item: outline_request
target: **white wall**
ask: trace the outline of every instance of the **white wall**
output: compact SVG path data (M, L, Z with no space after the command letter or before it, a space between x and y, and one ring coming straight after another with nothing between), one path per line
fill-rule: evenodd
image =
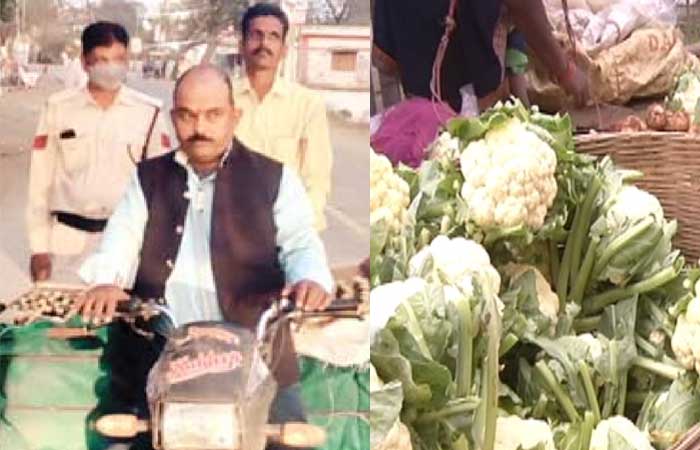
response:
M355 90L360 91L369 90L370 82L369 72L370 62L370 39L368 30L361 27L309 27L302 30L300 42L298 67L299 75L299 81L311 87L330 89ZM333 70L332 63L334 51L352 51L357 52L355 67L355 71Z

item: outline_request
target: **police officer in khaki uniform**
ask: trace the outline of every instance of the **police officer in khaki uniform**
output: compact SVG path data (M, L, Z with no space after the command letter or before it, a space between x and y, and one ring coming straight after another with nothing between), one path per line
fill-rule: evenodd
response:
M82 33L82 64L89 81L85 87L62 91L51 96L44 107L33 144L29 186L28 231L31 254L30 270L33 281L78 282L77 270L84 258L94 250L109 217L121 196L137 162L143 158L159 155L170 150L170 142L161 111L161 102L123 85L128 65L128 34L121 25L108 22L98 22L88 26Z

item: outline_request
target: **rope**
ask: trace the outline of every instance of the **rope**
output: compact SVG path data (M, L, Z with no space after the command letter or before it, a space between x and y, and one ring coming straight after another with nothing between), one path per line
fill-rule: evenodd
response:
M571 46L571 56L575 65L575 60L577 53L576 40L574 36L573 26L572 25L569 16L569 11L568 0L562 0L562 4L564 15L564 19L569 42ZM603 124L602 117L600 107L600 103L597 98L596 98L591 95L591 98L596 109L597 118L598 122L598 129L603 129ZM568 71L568 64L567 69Z
M576 42L572 25L569 16L569 11L568 0L562 0L563 11L567 34L570 42L572 55L576 56Z
M441 86L442 76L442 67L451 36L456 27L456 18L457 0L450 0L448 13L445 19L445 30L439 44L434 61L432 69L432 76L430 86L433 100L439 103L443 103Z

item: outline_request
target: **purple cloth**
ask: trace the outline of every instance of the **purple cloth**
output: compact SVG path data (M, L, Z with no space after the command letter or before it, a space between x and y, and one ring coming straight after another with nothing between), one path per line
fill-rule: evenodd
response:
M378 153L383 154L395 165L400 162L413 168L417 168L423 160L425 155L425 149L435 140L440 129L450 119L456 116L455 112L446 105L435 102L422 98L412 98L399 103L385 112L378 130L371 136L370 141L372 148Z

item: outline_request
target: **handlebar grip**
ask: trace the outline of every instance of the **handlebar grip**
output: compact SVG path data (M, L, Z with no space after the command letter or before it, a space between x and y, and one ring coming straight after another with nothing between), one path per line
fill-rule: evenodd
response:
M356 300L350 299L335 299L325 310L325 312L332 313L342 313L357 312L358 308L360 304Z
M322 314L345 313L353 313L357 311L360 304L355 300L351 299L334 299L325 310L321 311ZM296 303L293 299L281 299L280 306L280 312L285 313L292 313L296 308Z
M95 429L101 434L105 436L117 438L130 438L149 430L149 423L143 420L139 420L135 415L125 414L112 414L103 416L95 422Z
M326 443L327 437L326 431L322 428L311 424L291 422L279 425L268 424L266 427L266 434L269 440L289 447L298 448L314 448L322 446Z

